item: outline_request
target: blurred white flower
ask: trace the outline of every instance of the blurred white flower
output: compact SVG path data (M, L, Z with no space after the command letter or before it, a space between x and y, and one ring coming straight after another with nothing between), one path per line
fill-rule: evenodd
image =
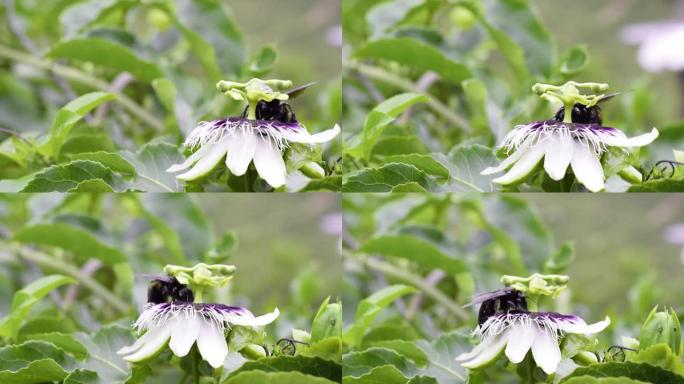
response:
M623 29L621 34L622 40L626 43L639 46L638 55L638 62L644 69L650 72L673 71L677 72L684 70L684 22L672 21L659 21L629 25Z
M664 237L666 241L672 244L677 245L682 247L680 254L680 260L684 265L684 224L675 224L670 226L665 230Z

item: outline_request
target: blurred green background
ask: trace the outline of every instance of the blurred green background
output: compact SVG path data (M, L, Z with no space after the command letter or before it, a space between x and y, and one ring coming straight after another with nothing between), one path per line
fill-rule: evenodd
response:
M650 74L640 67L637 61L637 47L628 45L621 41L620 30L629 24L673 19L676 15L679 0L608 0L604 1L588 0L532 0L533 4L538 8L542 21L553 37L561 54L568 51L574 44L586 44L589 51L591 60L589 66L574 80L604 82L610 84L612 92L626 92L636 87L647 86L652 90L653 94L650 105L649 124L654 125L681 119L683 111L684 96L681 92L677 75L671 72ZM605 116L608 123L611 119L609 105Z
M566 195L523 194L516 196L532 204L538 212L558 243L570 241L575 245L575 260L566 272L571 276L570 286L574 301L588 305L599 312L603 310L614 310L620 313L642 309L629 306L630 298L635 299L640 295L650 297L646 301L673 306L681 311L684 300L684 266L679 257L681 247L665 242L664 233L668 226L684 222L684 194L608 194L599 196L574 194Z

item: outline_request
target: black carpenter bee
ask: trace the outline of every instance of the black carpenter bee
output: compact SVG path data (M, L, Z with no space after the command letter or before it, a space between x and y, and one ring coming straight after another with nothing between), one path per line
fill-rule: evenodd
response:
M481 325L490 317L499 313L504 313L518 311L527 312L527 302L523 293L510 287L507 287L496 291L483 293L473 296L472 302L466 306L469 306L477 304L481 304L478 315L478 324Z
M618 95L618 92L604 96L596 105L590 107L580 104L575 104L572 111L572 119L573 123L584 124L593 124L602 125L603 122L601 112L601 107L597 104L608 100ZM564 121L565 108L561 107L554 116L553 120L560 122Z
M150 283L148 290L148 303L152 303L157 304L173 302L194 302L194 295L191 289L187 286L178 282L177 278L162 275L160 276L153 276L153 279Z
M257 105L255 113L258 120L277 121L284 123L297 123L296 116L291 106L287 103L277 99L270 101L260 101ZM287 92L290 100L295 98L302 94L306 89L315 84L315 82L312 82L293 89ZM246 107L241 116L242 118L246 118L248 109Z

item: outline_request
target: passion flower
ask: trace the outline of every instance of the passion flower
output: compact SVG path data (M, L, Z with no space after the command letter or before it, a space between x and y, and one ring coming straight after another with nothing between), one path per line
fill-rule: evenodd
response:
M280 315L277 307L273 312L260 316L256 316L246 308L215 303L201 303L202 290L207 287L217 287L227 284L236 268L232 266L200 264L191 268L168 266L164 269L169 275L156 277L152 280L148 294L148 303L132 327L142 335L131 345L120 349L117 353L130 362L139 362L153 357L168 345L175 356L182 357L187 355L195 343L202 358L215 368L221 367L228 353L228 345L225 332L236 326L251 327L260 327L271 323Z
M219 164L224 157L226 166L233 175L240 176L245 174L249 166L253 162L257 172L268 184L275 188L285 185L287 171L283 157L283 152L291 143L318 144L330 141L340 133L340 127L336 124L332 129L312 135L297 119L289 104L283 102L300 94L305 86L287 91L292 85L291 81L253 79L245 83L221 81L216 85L219 91L237 100L246 100L248 105L243 114L199 123L186 139L184 145L196 151L182 163L171 166L166 172L187 171L176 176L180 180L189 181L198 179L207 175Z
M553 119L538 121L516 126L505 138L501 145L508 157L495 167L490 167L482 171L482 175L490 175L508 170L506 174L492 181L504 185L512 185L522 182L528 178L542 160L545 172L552 179L558 181L565 177L568 167L570 167L577 181L593 192L601 191L605 186L605 175L601 162L602 156L607 153L611 147L625 149L633 147L640 147L652 143L658 136L658 130L653 128L651 132L640 136L629 138L619 129L603 126L598 103L610 97L604 94L596 95L580 95L578 88L588 88L595 92L605 92L609 86L605 84L569 82L560 87L541 84L536 84L532 89L544 99L561 101L563 106Z

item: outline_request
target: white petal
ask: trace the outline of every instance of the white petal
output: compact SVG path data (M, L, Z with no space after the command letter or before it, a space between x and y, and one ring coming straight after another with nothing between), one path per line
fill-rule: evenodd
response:
M282 155L276 145L269 140L262 138L258 138L256 141L256 148L254 158L254 164L260 176L270 185L275 188L277 188L285 184L286 174L286 168L283 160Z
M151 328L143 337L145 340L140 348L134 353L123 357L123 359L132 362L139 362L155 355L166 345L170 337L171 331L171 327L167 326L163 326L159 327Z
M596 192L601 191L605 186L605 176L600 162L598 158L588 147L588 146L578 141L574 141L574 151L571 163L572 169L578 181L586 187L589 191Z
M181 164L177 164L173 165L166 170L166 172L174 173L183 170L188 169L203 157L211 150L211 146L206 145L201 147L193 153Z
M561 352L556 340L551 333L541 328L537 328L536 331L537 334L531 348L534 359L537 364L545 373L550 374L554 373L561 359Z
M287 140L291 142L314 144L324 143L332 140L340 133L341 129L339 125L335 124L333 128L328 130L311 135L303 126L301 130L291 131L285 131L282 136Z
M505 159L497 166L493 167L489 167L482 171L480 175L488 175L501 172L508 168L511 165L520 159L521 157L526 151L529 146L529 141L524 143L516 149L516 151Z
M635 137L629 138L619 131L610 133L600 133L601 141L608 146L621 147L639 147L647 145L651 143L659 136L659 131L654 127L651 132L641 135Z
M236 134L227 141L227 148L226 165L232 174L239 176L244 175L248 167L254 156L257 139L257 135L251 131L243 132L238 130Z
M534 342L536 334L536 327L530 322L524 322L521 324L513 327L509 332L509 334L505 354L512 363L520 363L524 358Z
M573 152L573 140L570 136L564 137L558 134L553 134L547 139L544 163L544 167L546 172L552 179L557 181L562 180L571 161Z
M558 323L561 330L568 333L583 334L594 334L600 332L610 325L610 320L608 316L604 320L593 324L587 325L585 321L579 318L577 321L570 322L566 321L559 321Z
M262 326L272 323L279 315L279 310L276 308L273 312L256 317L250 312L246 310L243 312L224 312L224 317L227 322L233 325L245 326L249 326L253 327Z
M210 173L226 154L226 137L224 139L212 144L204 144L210 147L207 151L199 160L190 171L176 176L178 179L188 181L202 177Z
M474 369L485 366L496 360L503 350L506 344L508 337L508 333L504 333L486 339L482 344L486 344L480 349L479 353L461 364L464 368Z
M198 317L199 316L192 316L188 318L179 318L171 325L172 329L171 338L169 343L169 347L177 357L181 357L186 356L189 352L192 346L198 338L199 331L202 324Z
M520 159L513 166L506 174L496 179L492 180L495 183L506 185L514 184L523 180L532 172L544 155L545 151L545 144L537 142L537 144L527 149Z
M216 326L209 322L205 321L200 327L197 342L198 348L201 355L213 368L221 367L228 353L228 349L225 337L218 329Z

